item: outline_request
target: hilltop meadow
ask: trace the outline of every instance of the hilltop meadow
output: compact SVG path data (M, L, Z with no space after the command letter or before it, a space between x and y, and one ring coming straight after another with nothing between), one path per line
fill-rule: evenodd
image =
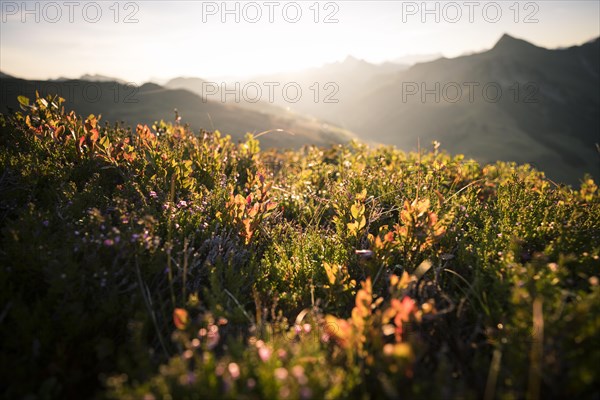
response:
M406 153L390 146L370 147L357 141L326 147L305 146L297 150L260 150L260 138L249 134L239 143L218 132L193 131L179 118L131 127L107 123L98 115L80 116L64 110L60 97L20 98L21 111L0 118L0 392L4 398L56 399L256 399L437 398L508 399L599 398L598 361L600 357L600 194L592 176L581 176L579 186L558 185L530 166L501 162L485 165L444 151L438 142L424 144L418 152Z

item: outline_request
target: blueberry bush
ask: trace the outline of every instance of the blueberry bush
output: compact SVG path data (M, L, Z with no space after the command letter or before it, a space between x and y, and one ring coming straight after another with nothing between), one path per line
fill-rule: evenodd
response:
M440 151L438 142L428 150L408 154L391 147L371 148L355 141L325 149L309 146L294 151L264 150L251 134L240 144L217 132L194 132L179 119L132 128L103 122L100 115L85 118L64 111L60 97L20 99L22 111L0 117L0 391L7 398L206 399L460 398L513 399L588 398L599 397L600 323L600 192L591 177L582 177L580 189L556 184L529 166L502 162L485 165Z

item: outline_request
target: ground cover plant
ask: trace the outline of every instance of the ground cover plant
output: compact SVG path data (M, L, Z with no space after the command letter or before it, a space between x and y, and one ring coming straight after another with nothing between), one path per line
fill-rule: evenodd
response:
M261 150L259 140L251 135L240 144L216 132L193 132L179 119L131 128L103 122L101 115L82 117L63 111L60 98L19 99L23 111L0 118L0 390L5 398L110 398L115 399L286 398L290 399L383 398L592 398L600 396L598 376L600 317L600 194L593 180L584 176L578 189L557 185L529 166L500 162L487 166L440 151L438 142L414 154L387 147L371 148L356 142L324 149L308 146L296 151Z

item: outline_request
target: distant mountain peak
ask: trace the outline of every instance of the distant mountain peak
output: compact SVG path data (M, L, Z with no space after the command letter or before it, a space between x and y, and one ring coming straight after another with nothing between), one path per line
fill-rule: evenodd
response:
M351 55L347 55L344 61L345 62L356 62L363 61Z
M79 79L84 81L99 82L116 82L122 84L127 83L123 80L116 78L108 76L97 74L83 74Z
M505 33L498 41L493 48L493 50L514 51L537 48L538 47L524 40L516 38L510 35Z
M366 61L362 59L357 58L351 55L348 55L341 64L352 65L367 65L370 64Z
M584 44L599 44L600 42L600 36L598 37L591 39L587 42Z

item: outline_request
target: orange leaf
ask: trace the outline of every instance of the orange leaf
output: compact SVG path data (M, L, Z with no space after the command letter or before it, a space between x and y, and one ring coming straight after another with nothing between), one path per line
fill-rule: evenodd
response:
M95 128L93 128L90 132L91 135L90 138L93 144L94 143L97 141L99 137L99 133L97 129Z
M189 317L188 312L184 309L180 308L176 308L173 313L173 321L176 328L182 330L186 328L189 322Z
M393 242L394 238L394 236L393 232L389 232L384 236L384 240L387 242Z
M333 338L335 342L339 345L344 348L348 347L351 343L351 340L353 332L352 327L349 322L344 319L339 319L331 315L327 315L325 318L326 323L324 327L326 334Z
M61 126L58 127L55 132L55 136L56 138L60 138L64 133L65 131L65 127L61 125Z

